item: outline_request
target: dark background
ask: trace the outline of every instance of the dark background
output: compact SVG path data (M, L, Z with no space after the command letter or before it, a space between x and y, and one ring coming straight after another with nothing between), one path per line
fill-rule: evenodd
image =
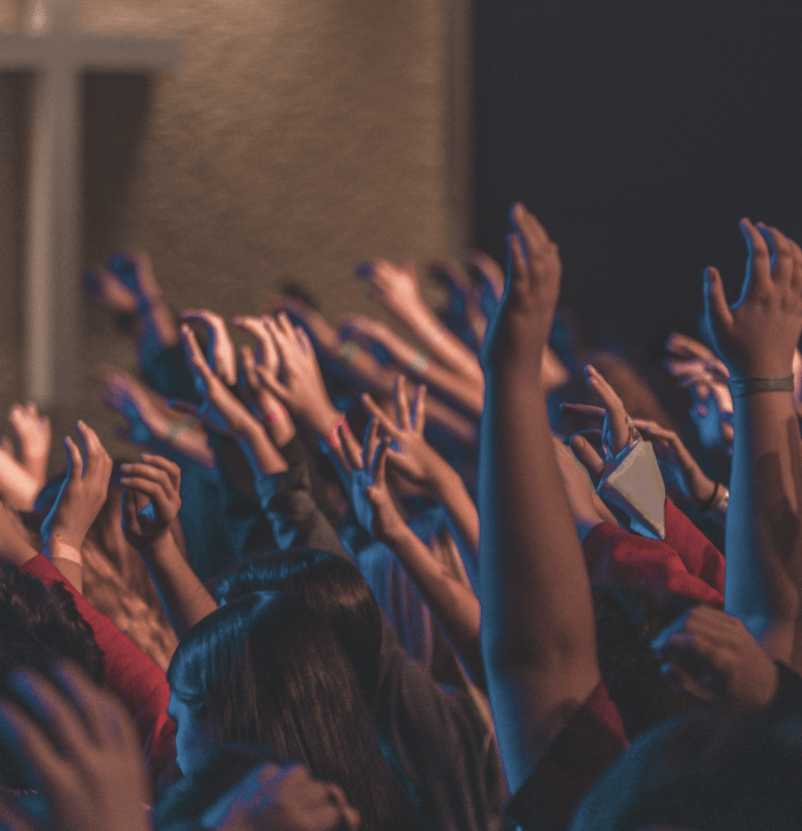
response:
M702 305L702 271L709 263L720 268L731 303L736 299L743 274L745 248L736 222L743 216L763 221L802 241L802 111L799 88L802 76L802 4L795 0L691 0L656 2L621 0L504 0L478 0L476 10L475 245L503 259L508 206L519 198L537 215L559 246L564 267L562 301L577 312L592 339L604 340L612 327L647 355L658 355L666 334L673 328L693 335Z

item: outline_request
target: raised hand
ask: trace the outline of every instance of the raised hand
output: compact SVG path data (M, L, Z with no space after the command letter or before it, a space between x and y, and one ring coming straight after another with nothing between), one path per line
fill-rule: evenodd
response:
M651 421L637 419L633 419L633 423L645 439L651 442L661 468L669 495L673 499L679 498L699 508L710 503L720 491L722 487L707 476L687 449L677 434Z
M244 452L254 472L262 474L270 474L286 470L286 462L268 437L258 420L209 367L194 334L187 324L183 324L181 330L182 343L196 391L202 401L197 409L183 402L182 406L194 411L210 429L235 439Z
M367 282L369 297L376 299L392 311L396 311L405 307L409 304L417 306L423 302L413 260L406 260L397 265L382 259L378 259L361 263L356 270L356 277Z
M280 312L275 318L265 317L265 324L277 348L281 362L281 369L278 379L257 366L257 372L264 385L295 415L305 419L320 436L327 436L341 416L330 400L312 344L305 330L299 326L293 326L285 312Z
M235 350L223 318L219 315L207 310L187 310L182 313L182 321L194 321L202 325L206 331L209 339L207 349L207 361L213 372L229 386L235 384L237 378Z
M52 435L50 421L48 417L39 413L38 409L34 403L28 401L27 405L15 404L11 407L8 415L9 421L15 434L17 451L16 456L21 465L35 478L40 488L45 485L47 477L47 467Z
M216 431L234 437L241 435L250 428L255 420L242 403L234 396L220 377L213 372L202 352L195 335L186 323L181 326L181 336L188 365L193 378L194 385L202 403L197 409L197 414L206 425Z
M81 420L75 425L83 446L81 451L71 437L67 436L64 441L68 457L68 469L64 482L50 511L40 527L43 542L60 542L80 551L87 532L106 501L112 469L112 461L95 432Z
M766 707L774 700L779 680L777 667L752 636L739 618L701 603L687 612L659 633L650 645L663 663L661 670L675 685L701 701L739 706Z
M128 542L138 550L149 547L170 532L170 528L177 516L182 504L180 494L181 471L178 465L160 456L142 453L140 463L124 463L121 467L123 475L120 481L125 488L123 495L123 532Z
M268 828L272 831L356 831L361 823L359 812L348 804L346 796L340 787L314 779L306 768L298 764L282 766L266 762L255 769L216 803L203 817L203 827L223 831L260 831Z
M386 465L389 439L380 440L378 434L379 424L376 419L371 419L365 434L361 462L359 467L354 466L351 476L351 496L358 520L376 539L387 542L394 539L407 530L406 525L394 503L386 482Z
M481 352L481 359L485 369L503 367L513 361L526 364L533 378L540 380L543 353L547 344L559 295L562 268L557 246L550 240L545 230L535 217L520 203L515 203L510 214L515 231L509 238L509 252L512 265L511 278L500 301L500 306L489 326Z
M705 345L685 335L673 333L666 340L666 350L673 356L664 360L664 366L681 387L689 390L694 402L691 412L691 418L696 426L703 444L710 449L724 449L730 453L734 434L732 423L733 401L728 387L729 371L724 363Z
M166 430L169 422L164 413L164 408L157 406L152 392L126 372L112 367L103 367L99 373L101 384L98 394L102 401L125 418L128 423L126 438L137 444L149 444L160 438Z
M42 802L30 808L12 800L0 789L0 820L17 831L148 831L150 827L146 806L150 799L138 736L132 720L121 703L109 693L95 686L77 666L63 662L54 667L51 681L30 670L15 670L10 681L15 701L3 700L0 704L0 735L7 751L21 760L37 793L43 798L44 814L40 814Z
M391 465L401 472L414 483L431 487L441 467L446 463L424 438L426 390L424 385L417 386L411 404L407 396L404 376L398 375L395 380L394 389L395 423L388 417L367 393L362 395L362 402L365 407L391 438L392 442L387 451L387 457Z
M760 223L756 226L744 218L740 225L749 250L742 296L734 306L728 306L719 272L712 266L705 271L705 308L707 319L721 357L734 377L775 378L791 375L793 358L802 330L802 249L776 229Z
M633 429L633 425L620 398L606 380L591 364L585 367L587 385L598 397L602 403L602 407L590 405L566 403L561 406L563 410L581 415L595 422L601 430L603 446L610 457L616 455L629 445L637 436Z

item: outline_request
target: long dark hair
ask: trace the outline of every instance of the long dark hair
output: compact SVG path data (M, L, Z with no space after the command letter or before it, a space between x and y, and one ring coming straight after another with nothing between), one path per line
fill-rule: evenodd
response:
M304 762L315 777L342 786L351 804L360 811L364 829L414 828L415 823L400 784L387 767L372 732L371 719L352 668L329 625L302 601L277 592L255 592L219 609L192 628L181 640L167 672L172 694L186 704L196 717L209 721L213 727L216 744L235 742L265 747L276 762Z
M296 548L264 554L246 562L222 578L216 585L215 592L218 601L224 600L229 603L255 591L280 591L303 600L324 618L332 629L356 673L365 702L372 708L378 682L382 629L380 611L368 583L353 563L341 557L315 549Z

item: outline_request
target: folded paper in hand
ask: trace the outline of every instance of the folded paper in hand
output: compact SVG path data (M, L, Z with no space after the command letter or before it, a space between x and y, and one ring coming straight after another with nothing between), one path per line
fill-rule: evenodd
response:
M605 473L596 490L604 500L628 515L630 519L630 530L643 536L661 540L665 538L665 486L654 451L650 443L638 437L635 441L607 461Z

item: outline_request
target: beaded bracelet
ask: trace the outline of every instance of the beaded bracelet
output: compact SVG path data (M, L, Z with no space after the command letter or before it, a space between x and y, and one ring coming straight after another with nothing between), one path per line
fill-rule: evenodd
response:
M741 397L761 392L782 391L789 392L793 392L793 375L762 378L750 377L729 378L728 384L732 397Z
M163 438L164 442L171 445L175 444L177 437L181 432L194 429L197 423L197 421L194 416L188 414L183 418L170 424Z

